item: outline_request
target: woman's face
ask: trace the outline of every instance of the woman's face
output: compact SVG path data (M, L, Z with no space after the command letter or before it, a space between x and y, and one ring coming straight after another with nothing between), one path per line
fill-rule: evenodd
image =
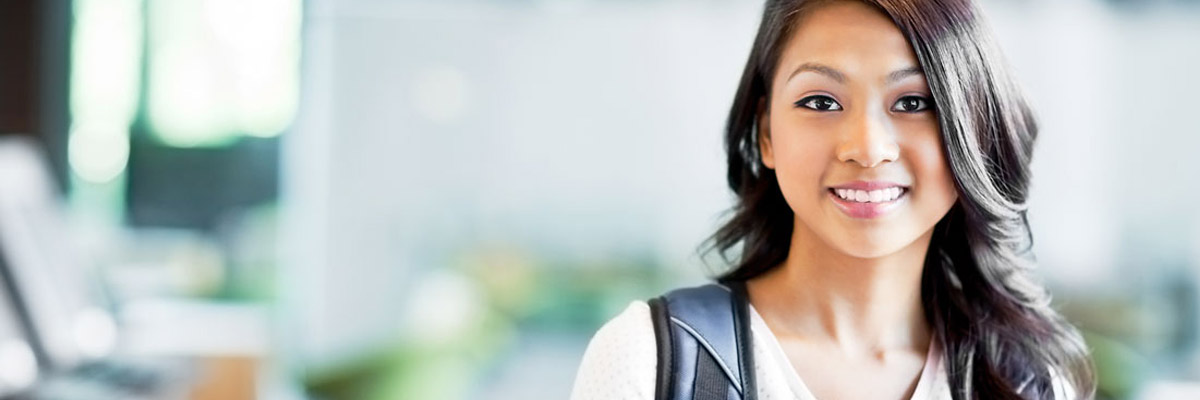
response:
M764 164L775 171L783 194L795 216L795 234L817 239L848 256L873 258L895 253L928 234L958 199L950 171L943 155L938 123L928 86L910 44L891 20L879 11L859 2L847 1L820 6L799 19L796 29L783 47L766 112L762 114L760 144Z

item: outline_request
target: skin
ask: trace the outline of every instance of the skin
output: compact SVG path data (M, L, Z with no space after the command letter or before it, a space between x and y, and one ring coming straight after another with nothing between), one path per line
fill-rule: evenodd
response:
M796 29L784 46L768 100L761 114L760 148L764 164L776 173L783 194L795 217L789 256L782 265L748 282L750 300L780 342L794 368L818 399L909 399L919 379L932 338L920 298L920 279L933 228L958 199L944 155L931 94L912 48L894 23L880 11L858 2L835 2L811 10L798 20ZM857 180L895 182L911 189L892 211L875 219L853 218L839 209L830 196L829 187Z

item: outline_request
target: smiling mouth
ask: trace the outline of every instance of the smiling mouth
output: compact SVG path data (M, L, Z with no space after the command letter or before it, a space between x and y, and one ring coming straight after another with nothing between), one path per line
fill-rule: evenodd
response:
M849 217L856 219L871 219L880 218L900 208L908 199L911 189L908 187L890 183L868 182L856 182L839 187L828 188L829 197L839 210Z
M897 200L906 195L910 190L905 187L895 186L893 187L870 190L843 189L835 188L828 188L829 192L841 200L852 203L889 203Z

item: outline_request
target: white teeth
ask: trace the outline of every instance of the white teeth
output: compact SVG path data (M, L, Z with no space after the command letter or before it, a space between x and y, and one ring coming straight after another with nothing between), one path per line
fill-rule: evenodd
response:
M835 194L840 198L844 200L865 203L877 203L894 201L903 194L903 189L898 187L891 187L891 188L868 191L848 189L834 189Z

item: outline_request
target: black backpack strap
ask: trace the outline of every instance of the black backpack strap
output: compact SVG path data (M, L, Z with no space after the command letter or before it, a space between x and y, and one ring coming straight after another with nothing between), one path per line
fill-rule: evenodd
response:
M755 368L749 304L749 298L744 281L734 281L726 283L732 290L734 301L733 307L735 323L735 332L737 336L740 371L749 371L742 374L742 385L746 390L743 400L757 400L757 386Z
M667 400L672 390L672 379L674 375L671 332L668 311L663 297L656 297L649 301L656 341L657 352L656 381L656 387L655 400Z
M649 301L658 349L656 400L706 400L755 399L757 388L753 374L753 355L745 288L741 282L731 282L727 285L713 284L675 290Z

